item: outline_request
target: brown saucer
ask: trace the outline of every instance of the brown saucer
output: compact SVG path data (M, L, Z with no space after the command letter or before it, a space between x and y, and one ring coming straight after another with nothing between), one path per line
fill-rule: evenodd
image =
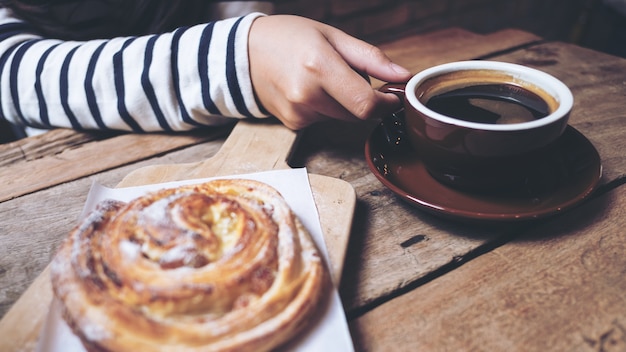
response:
M488 221L514 221L538 219L554 215L569 209L589 197L598 185L602 172L601 160L598 153L590 141L570 125L548 153L542 159L537 161L537 169L528 171L525 182L515 189L505 194L474 194L447 187L432 178L423 165L418 154L408 148L395 150L384 134L383 128L380 124L373 132L367 141L365 147L366 160L370 169L381 182L404 200L417 207L435 214L458 219Z

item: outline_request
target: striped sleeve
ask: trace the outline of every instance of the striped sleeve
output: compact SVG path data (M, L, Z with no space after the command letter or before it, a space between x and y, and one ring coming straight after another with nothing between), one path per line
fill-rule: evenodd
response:
M179 29L165 34L78 42L42 38L26 23L12 17L8 10L0 8L0 116L16 124L41 128L64 127L78 129L107 129L139 132L188 130L196 127L221 124L232 118L258 118L267 116L255 99L250 77L248 57L248 33L253 20L263 15L259 13Z

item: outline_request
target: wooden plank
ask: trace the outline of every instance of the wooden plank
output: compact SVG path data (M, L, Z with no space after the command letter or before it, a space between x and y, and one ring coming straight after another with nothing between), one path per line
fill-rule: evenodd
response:
M9 310L0 322L0 331L4 337L0 342L0 347L4 352L13 351L36 351L41 329L45 323L45 317L49 309L52 302L52 286L49 277L49 269L44 270L45 275L39 275L25 293L29 298L29 304Z
M473 350L500 351L626 351L626 237L623 232L626 225L626 186L622 186L567 214L533 229L505 245L467 263L457 269L379 307L351 322L351 331L358 344L372 351L385 350L390 346L398 346L398 350L445 351Z
M585 135L594 145L598 150L603 161L604 169L603 173L606 183L626 174L626 115L624 111L624 105L626 93L626 59L605 54L570 44L556 42L533 46L505 55L496 56L497 60L513 62L536 68L551 74L563 81L571 89L574 96L574 103L569 123Z
M54 129L40 135L22 139L9 143L0 145L0 167L5 167L16 163L30 161L46 156L60 153L66 149L76 147L99 139L97 134L83 132L79 132L68 129Z
M0 154L6 164L0 168L0 202L53 186L156 155L223 136L229 131L230 127L222 127L204 131L172 135L168 134L124 134L100 140L93 135L63 130L56 130L7 145Z

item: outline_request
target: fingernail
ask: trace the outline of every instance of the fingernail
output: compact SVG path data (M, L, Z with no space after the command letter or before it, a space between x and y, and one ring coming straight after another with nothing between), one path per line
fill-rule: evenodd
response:
M409 71L405 68L397 64L392 62L390 66L395 72L399 74L406 75L410 74L410 71Z

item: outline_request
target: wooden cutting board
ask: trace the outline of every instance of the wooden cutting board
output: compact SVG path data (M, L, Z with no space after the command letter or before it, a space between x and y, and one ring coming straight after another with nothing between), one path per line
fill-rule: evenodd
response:
M132 171L116 187L127 187L190 179L240 174L271 170L289 169L287 161L297 139L297 133L276 122L270 121L245 121L241 120L235 127L219 151L212 158L196 163L148 166ZM340 281L356 201L355 192L351 185L345 181L325 176L308 174L330 260L331 275L336 286ZM0 322L0 351L35 351L40 331L47 315L52 298L52 290L49 278L49 267L47 267L6 314Z

